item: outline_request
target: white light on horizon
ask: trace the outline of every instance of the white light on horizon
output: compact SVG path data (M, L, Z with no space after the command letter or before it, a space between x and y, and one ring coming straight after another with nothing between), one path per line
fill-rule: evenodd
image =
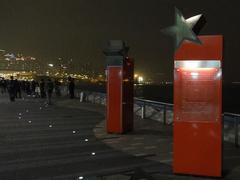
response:
M138 78L138 82L141 83L142 83L144 79L142 78L144 77L140 76Z

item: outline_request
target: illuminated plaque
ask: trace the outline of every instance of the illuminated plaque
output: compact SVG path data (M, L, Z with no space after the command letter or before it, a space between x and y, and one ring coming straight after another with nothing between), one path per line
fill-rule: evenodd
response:
M210 121L214 121L218 120L214 117L218 117L219 109L217 105L219 100L217 90L221 87L220 80L221 76L220 61L175 61L175 78L179 81L176 81L176 86L178 90L176 98L178 99L176 116L178 121Z

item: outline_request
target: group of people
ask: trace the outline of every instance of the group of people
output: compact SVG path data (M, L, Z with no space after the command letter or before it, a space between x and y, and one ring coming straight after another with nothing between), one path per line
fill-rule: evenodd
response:
M7 92L9 93L10 102L15 101L15 98L22 98L22 92L26 93L27 96L31 96L37 98L47 98L47 103L49 104L53 103L51 101L53 92L55 91L56 96L59 97L61 96L61 83L57 80L52 81L51 78L47 78L47 80L42 79L39 81L34 80L30 81L20 81L16 79L14 79L12 75L9 80L7 80L3 78L0 80L0 85L1 93L3 94ZM74 79L70 77L68 79L68 90L70 98L74 98L74 92L75 86Z

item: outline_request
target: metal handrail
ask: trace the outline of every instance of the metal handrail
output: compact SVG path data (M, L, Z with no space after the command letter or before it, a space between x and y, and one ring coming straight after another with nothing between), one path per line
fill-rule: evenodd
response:
M136 104L138 103L136 102L141 102L140 107L141 105L141 118L144 119L146 118L146 105L150 106L148 105L154 106L163 107L163 123L166 124L167 118L166 119L167 112L167 108L170 107L172 108L173 106L173 104L161 102L150 100L143 99L139 98L134 98Z
M136 98L135 96L134 100L136 104L140 106L140 109L139 109L136 111L140 110L141 109L141 118L144 119L146 118L146 106L156 107L160 107L163 111L163 124L166 124L167 120L166 116L167 114L167 109L172 109L174 105L170 103L161 102L157 101L143 99L141 98ZM224 118L224 116L228 116L233 117L234 124L235 144L236 147L239 147L238 138L239 140L239 130L240 118L240 114L232 113L228 112L224 112L222 115ZM104 93L88 92L87 94L95 96L93 98L93 103L96 103L96 96L100 96L100 98L106 98L106 94Z
M143 99L139 98L134 98L135 101L139 101L150 104L163 105L171 107L173 107L173 104L169 103L161 102L150 100Z
M238 117L240 118L240 114L233 113L225 112L223 113L225 117L226 114L227 116Z
M238 138L239 140L239 130L240 118L240 114L225 112L224 111L224 116L229 116L233 117L234 123L234 127L235 141L234 139L235 143L235 146L238 147L239 147Z

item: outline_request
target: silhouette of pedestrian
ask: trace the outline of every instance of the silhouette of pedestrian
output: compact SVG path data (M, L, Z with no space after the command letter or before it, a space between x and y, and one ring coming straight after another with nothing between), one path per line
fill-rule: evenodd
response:
M31 83L27 80L25 84L26 88L26 93L29 97L31 94Z
M24 79L21 83L21 87L23 92L26 92L26 81Z
M41 93L40 89L39 84L40 83L36 82L35 93L35 97L38 98L39 98Z
M51 100L53 91L54 85L51 79L49 78L47 81L46 85L47 97L47 102L48 104L52 104L52 101Z
M70 98L73 99L74 98L74 94L75 86L74 79L70 77L68 78L69 84L68 86Z
M36 82L35 80L32 80L31 84L31 88L32 96L35 97L35 94Z
M12 77L11 75L10 80L7 86L8 91L10 99L11 102L15 101L15 93L16 89L15 82L13 79L13 75Z
M7 89L7 81L3 78L2 77L1 84L1 92L2 94L6 93Z
M61 84L56 78L54 82L55 92L57 97L61 96L60 86Z
M39 82L40 90L40 94L41 98L45 98L46 96L45 87L45 83L44 79L41 79L40 84Z
M1 93L3 94L3 79L1 79L0 84Z
M20 82L16 79L15 80L15 98L21 98L21 86Z

